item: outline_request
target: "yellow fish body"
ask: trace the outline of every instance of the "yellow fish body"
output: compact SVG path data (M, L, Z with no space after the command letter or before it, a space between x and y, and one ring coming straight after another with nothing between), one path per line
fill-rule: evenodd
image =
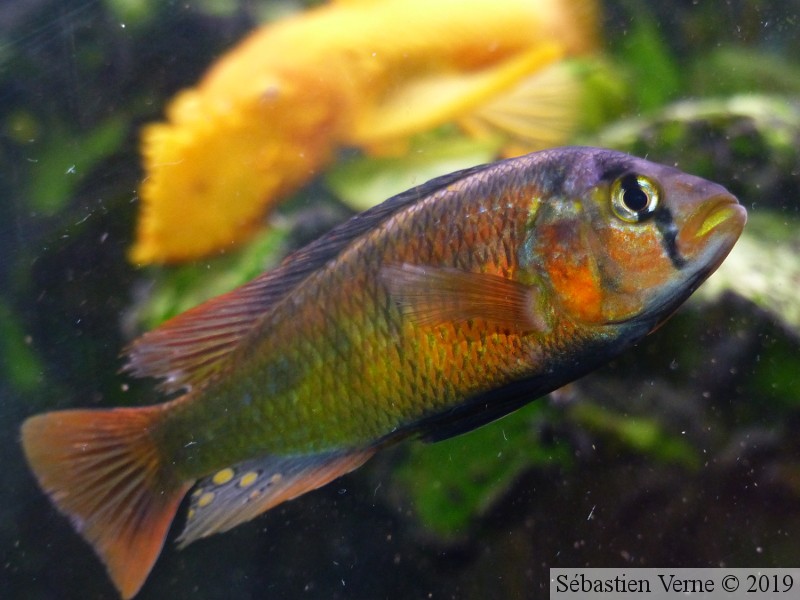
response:
M334 3L262 27L215 63L197 87L180 92L167 108L165 122L148 125L141 136L145 175L140 191L142 206L131 259L138 263L182 261L225 249L254 233L268 208L321 171L338 146L379 147L438 125L466 117L482 106L491 108L491 101L563 57L588 52L596 47L594 1L586 0L373 0ZM577 101L563 98L556 105Z
M94 547L124 598L135 594L151 569L182 498L194 486L182 544L232 527L358 467L381 448L408 438L443 439L496 419L608 361L662 323L723 260L741 233L746 217L744 209L723 187L672 169L610 150L564 147L451 174L397 196L339 226L250 283L191 310L143 336L129 348L129 372L162 378L164 391L183 394L167 403L138 408L58 411L29 418L21 428L25 454L42 488Z

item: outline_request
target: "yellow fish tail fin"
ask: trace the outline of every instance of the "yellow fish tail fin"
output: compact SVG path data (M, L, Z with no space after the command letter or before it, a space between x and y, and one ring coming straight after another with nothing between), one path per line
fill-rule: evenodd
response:
M268 456L246 461L221 470L199 481L196 489L192 492L186 527L178 540L181 548L196 540L218 532L222 532L251 519L281 503L318 488L362 465L375 453L376 449L368 448L361 450L292 456Z
M165 473L161 459L149 432L164 411L160 406L106 410L75 410L55 412L29 418L22 426L22 444L26 457L40 485L60 511L67 515L75 528L93 547L106 566L111 579L124 599L131 598L140 589L159 554L176 511L191 482L179 482Z
M349 141L355 144L380 149L383 145L444 123L456 121L512 88L530 75L563 58L564 49L555 44L543 44L531 50L501 63L480 70L464 72L422 74L417 78L410 78L400 90L395 90L358 122Z
M460 120L460 124L474 136L489 136L499 133L512 141L505 150L506 155L517 155L563 144L571 138L580 123L583 98L586 77L569 61L552 65L521 81L506 93L500 95Z

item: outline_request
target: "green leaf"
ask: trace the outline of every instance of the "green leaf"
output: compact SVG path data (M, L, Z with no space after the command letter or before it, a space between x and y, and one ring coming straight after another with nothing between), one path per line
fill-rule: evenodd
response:
M640 111L652 110L675 98L682 88L679 68L675 62L658 26L645 7L639 3L630 3L633 14L631 18L632 29L623 36L619 44L619 57L622 63L626 65L629 73L629 87Z
M288 228L275 226L259 235L236 252L200 263L192 263L175 267L158 267L150 270L153 275L153 287L146 300L134 309L134 321L144 329L151 329L162 322L195 306L208 299L231 290L249 281L274 264L288 234Z
M635 452L650 456L662 462L676 464L693 469L700 466L700 460L697 450L684 439L666 432L657 420L636 416L623 415L591 403L582 402L574 405L570 411L571 418L584 428L594 433L607 436L614 442Z
M158 14L157 9L161 3L160 0L105 0L105 5L116 20L126 27L133 26L138 26L146 23Z
M29 340L20 325L20 320L16 318L11 307L0 301L0 377L5 381L9 382L16 391L23 393L29 393L38 389L42 382L43 367L38 357L31 347Z
M735 94L751 93L756 89L762 94L782 94L796 96L800 94L800 68L788 59L777 55L759 51L752 47L734 47L728 46L716 50L707 55L698 57L692 70L691 87L694 92L702 95L729 96Z
M83 136L76 136L74 132L53 127L38 153L34 146L31 150L30 166L29 199L31 208L45 215L54 215L63 209L71 197L77 185L95 165L118 149L124 140L128 125L127 119L123 117L112 117Z
M327 174L326 183L341 200L355 210L362 211L381 202L393 195L425 182L434 177L493 160L500 147L500 141L492 138L473 139L458 135L444 137L427 137L415 141L409 152L399 156L385 157L362 156L338 162Z
M524 471L535 466L563 465L570 461L571 455L566 445L541 445L537 435L536 421L546 404L539 402L519 410L500 420L463 435L430 445L417 444L412 446L409 455L394 475L394 482L412 502L416 516L425 527L440 536L451 536L459 533L503 495Z

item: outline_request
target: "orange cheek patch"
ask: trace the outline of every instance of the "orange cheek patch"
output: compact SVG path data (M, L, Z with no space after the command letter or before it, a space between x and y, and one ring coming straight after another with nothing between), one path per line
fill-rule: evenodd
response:
M661 242L652 226L635 231L617 230L608 230L604 245L609 259L606 264L620 270L615 273L618 291L631 293L661 285L671 276L674 270L665 254Z
M573 221L561 220L539 230L536 252L542 260L556 297L554 301L562 306L571 317L582 322L605 322L603 306L605 295L600 275L589 251L586 236L582 234L580 225Z
M603 293L597 274L585 256L578 263L573 259L547 261L547 270L552 284L561 303L572 316L582 321L589 322L603 321Z

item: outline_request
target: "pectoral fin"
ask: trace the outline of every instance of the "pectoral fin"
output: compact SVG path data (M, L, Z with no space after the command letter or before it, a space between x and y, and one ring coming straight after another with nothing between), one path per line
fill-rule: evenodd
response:
M517 333L538 332L544 333L550 329L547 320L538 311L538 289L498 275L471 272L453 268L403 264L384 266L380 274L391 295L402 311L404 316L418 325L433 326L449 322L458 322L473 319L482 319L497 326Z

